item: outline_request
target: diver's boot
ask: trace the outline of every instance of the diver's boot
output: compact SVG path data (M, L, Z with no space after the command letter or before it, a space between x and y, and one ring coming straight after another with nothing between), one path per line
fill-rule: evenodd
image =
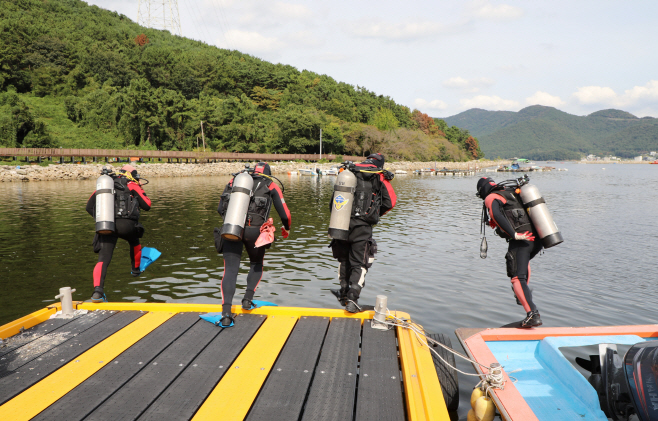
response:
M251 310L255 308L255 306L252 301L252 300L246 298L242 300L242 308L245 310Z
M133 277L137 277L141 275L142 271L141 272L139 268L134 268L131 270L131 274Z
M351 287L347 294L345 310L351 313L357 313L362 311L362 308L358 304L358 300L360 293L361 288L357 288Z
M91 302L96 303L107 302L107 299L104 293L103 287L98 286L94 288L94 291L91 297Z
M521 327L526 328L536 327L542 325L542 322L538 310L534 310L529 312L528 312L526 317L525 319L521 321Z
M231 313L226 312L222 312L222 319L218 322L218 326L222 328L228 328L234 326L234 318L233 318Z

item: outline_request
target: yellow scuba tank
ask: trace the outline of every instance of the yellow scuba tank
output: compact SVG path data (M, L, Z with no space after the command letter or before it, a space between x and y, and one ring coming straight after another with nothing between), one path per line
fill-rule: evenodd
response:
M114 180L108 174L107 176L108 171L104 170L102 175L97 180L96 185L95 208L95 228L97 233L105 235L115 233L115 206L114 201L115 197Z
M338 174L334 187L334 191L331 206L331 213L329 227L328 231L329 237L333 239L344 240L348 240L350 220L354 201L354 193L356 189L357 179L355 175L352 171L346 169Z
M245 225L250 201L253 194L253 178L248 172L241 172L234 178L228 206L224 219L224 223L220 233L223 238L230 241L241 241L243 234Z

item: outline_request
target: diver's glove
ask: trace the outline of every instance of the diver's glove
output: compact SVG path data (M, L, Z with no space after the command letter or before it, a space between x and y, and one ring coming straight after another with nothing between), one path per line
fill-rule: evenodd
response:
M289 231L287 230L282 226L281 229L281 234L284 239L288 238L289 234Z
M514 238L517 240L535 241L535 238L532 232L527 231L523 233L515 233Z

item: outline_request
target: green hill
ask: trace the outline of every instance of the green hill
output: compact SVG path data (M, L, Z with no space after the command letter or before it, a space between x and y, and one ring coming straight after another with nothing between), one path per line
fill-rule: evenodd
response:
M625 111L611 109L598 111L587 116L577 116L566 113L555 108L537 105L524 108L518 112L490 111L472 109L444 119L447 124L457 124L479 138L482 151L489 157L506 157L521 156L533 159L577 159L586 154L613 155L624 157L630 157L658 149L658 118L639 118Z
M191 150L203 142L201 129L209 147L215 151L299 153L318 152L320 132L322 128L323 149L327 153L361 155L377 150L399 159L424 160L462 160L481 155L477 141L459 129L444 133L429 116L396 103L390 97L376 94L362 87L339 82L330 77L280 64L273 64L243 53L221 49L158 30L141 27L125 16L76 0L0 0L0 147L37 147L137 148L167 150Z

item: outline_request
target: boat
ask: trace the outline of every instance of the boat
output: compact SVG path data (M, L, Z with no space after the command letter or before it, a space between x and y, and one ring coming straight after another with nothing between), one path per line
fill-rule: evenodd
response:
M656 160L650 163L651 164L658 164L658 160Z
M448 336L434 334L426 338L422 327L409 321L409 315L379 306L379 313L369 310L354 314L341 309L282 307L263 304L249 311L234 305L235 325L229 329L223 329L205 320L221 313L221 304L108 302L100 303L72 301L69 287L68 298L0 327L0 369L7 374L0 378L0 419L17 421L35 418L71 420L92 419L211 420L384 419L450 421L449 409L459 403L456 372L448 369L434 358L436 342L450 347Z
M490 367L498 363L503 367L501 380L503 388L493 387L489 389L489 395L504 421L586 420L607 421L609 417L615 420L628 420L628 415L649 411L651 415L639 417L641 421L658 420L658 399L656 395L656 372L650 371L654 366L652 362L647 365L643 357L653 361L654 356L658 356L658 341L649 340L658 337L658 325L646 325L589 327L567 327L522 329L514 328L490 328L486 329L462 328L456 330L457 336L481 378L486 379L490 370L481 366ZM575 359L575 366L568 358L573 358L574 349L599 345L599 355L584 355ZM615 344L632 345L622 359ZM624 411L627 415L621 416L619 411Z
M306 176L316 176L318 175L315 169L305 168L303 169L299 169L297 170L299 174L299 175Z
M395 174L399 174L399 175L403 174L407 174L407 171L398 169L398 170L395 171Z
M336 166L332 166L332 167L326 170L322 170L322 175L337 176L339 172L339 168L341 167Z

